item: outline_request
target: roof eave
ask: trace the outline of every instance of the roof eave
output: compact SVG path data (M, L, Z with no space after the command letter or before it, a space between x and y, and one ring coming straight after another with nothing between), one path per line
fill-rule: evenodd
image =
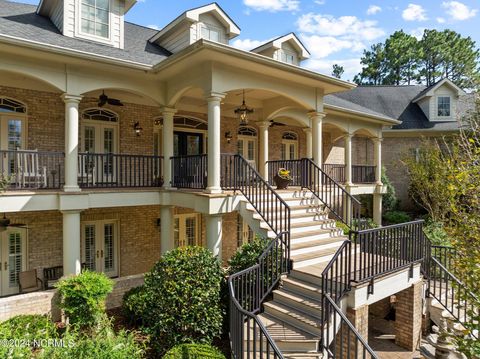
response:
M402 123L401 121L388 117L377 115L370 114L365 112L349 109L339 106L337 106L329 104L324 104L325 109L329 109L347 114L351 114L356 115L362 117L364 117L378 121L380 121L385 124L390 125L397 125Z

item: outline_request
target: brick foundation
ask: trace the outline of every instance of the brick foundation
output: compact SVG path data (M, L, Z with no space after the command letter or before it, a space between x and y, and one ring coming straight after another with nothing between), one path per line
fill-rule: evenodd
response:
M336 358L349 359L363 358L370 359L370 355L367 352L364 357L363 347L359 342L355 351L356 337L345 324L342 324L342 328L337 332L335 345L336 347ZM368 322L369 306L365 305L355 309L349 308L347 310L346 316L362 337L368 342ZM348 351L348 343L350 343L350 348Z
M395 332L395 340L396 344L410 351L414 351L418 346L421 338L422 320L422 288L423 282L419 280L419 282L404 290L396 294L396 309Z
M392 306L391 305L390 297L388 297L381 300L370 305L369 306L369 313L374 316L381 318L385 318L390 311Z

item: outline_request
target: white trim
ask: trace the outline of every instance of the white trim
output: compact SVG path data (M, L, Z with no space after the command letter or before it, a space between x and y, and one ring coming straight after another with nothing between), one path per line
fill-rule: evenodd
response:
M109 4L108 15L109 19L108 30L108 37L104 37L88 33L83 32L81 28L82 12L81 14L82 8L81 9L82 0L78 0L80 1L75 1L75 29L74 36L78 38L90 40L114 46L116 47L114 42L112 38L112 29L113 17L112 10L114 7L114 0L109 0Z
M179 238L178 243L185 243L185 246L188 246L186 232L186 223L187 219L192 218L195 220L195 241L194 246L203 246L203 242L201 232L202 234L201 227L201 219L199 213L187 213L183 214L175 214L173 217L173 233L175 233L175 220L178 219L179 221L179 229L178 227L179 234ZM174 248L178 248L175 242L175 238L173 238L174 244Z

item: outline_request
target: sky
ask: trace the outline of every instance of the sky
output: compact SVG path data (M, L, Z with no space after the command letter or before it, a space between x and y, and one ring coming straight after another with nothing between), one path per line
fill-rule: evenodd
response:
M331 74L332 65L336 63L345 67L344 79L351 80L361 69L360 60L363 50L375 43L383 41L395 31L401 29L419 38L425 28L441 30L448 28L458 32L463 36L471 36L480 45L480 0L414 0L410 1L394 0L216 0L241 29L241 35L231 41L231 45L248 51L273 38L292 32L296 33L311 53L311 58L302 65L320 73ZM210 0L139 0L126 16L126 20L137 24L160 29L186 10L210 3ZM19 2L38 3L38 0L18 0Z

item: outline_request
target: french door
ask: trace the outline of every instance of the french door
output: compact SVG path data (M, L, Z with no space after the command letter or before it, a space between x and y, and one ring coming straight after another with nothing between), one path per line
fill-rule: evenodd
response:
M198 155L203 153L203 133L195 133L175 131L174 134L174 156Z
M0 234L0 243L1 275L0 296L12 295L19 292L18 278L20 273L26 269L26 229L18 228L9 228Z
M175 248L187 246L201 246L200 229L200 216L197 214L180 214L174 216L174 246Z
M237 145L237 150L238 154L242 155L254 168L256 168L257 148L257 141L256 137L248 136L238 136Z
M282 140L281 152L281 156L282 160L293 160L298 159L298 141L292 140Z
M102 272L110 277L114 277L118 276L118 228L116 221L97 221L93 222L88 222L83 224L82 237L82 261L85 267L86 268L92 271Z
M24 149L25 137L25 128L24 120L16 117L9 114L10 115L0 115L0 150L7 150L11 151L19 149ZM3 153L1 165L1 173L5 175L9 175L16 172L15 163L16 158L14 153Z

